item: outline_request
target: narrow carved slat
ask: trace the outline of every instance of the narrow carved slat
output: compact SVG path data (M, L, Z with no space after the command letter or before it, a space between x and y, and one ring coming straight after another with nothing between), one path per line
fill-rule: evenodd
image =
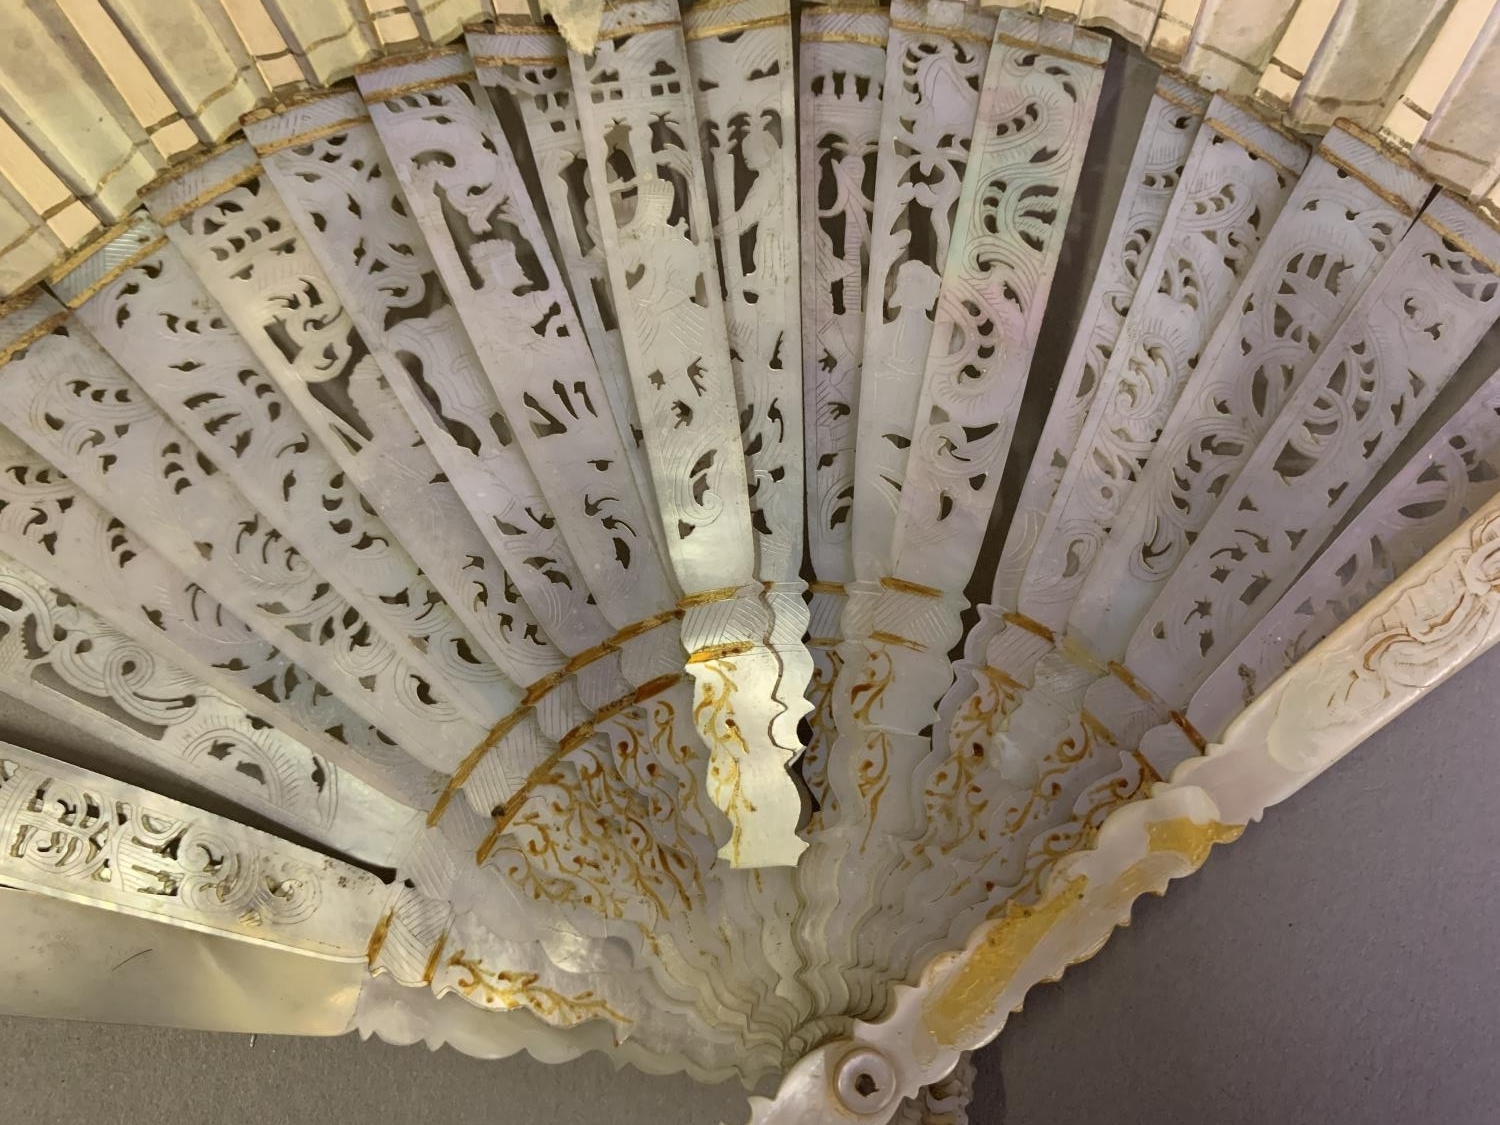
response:
M1021 582L1042 525L1082 429L1100 382L1137 294L1142 272L1151 255L1179 183L1209 99L1190 86L1163 75L1149 106L1099 266L1034 455L1015 507L995 575L991 605L1010 610L1018 604ZM972 635L981 636L983 624Z
M684 17L684 33L703 145L702 149L738 405L757 569L774 625L768 642L781 667L774 695L783 710L773 719L772 740L780 747L801 751L798 723L811 708L805 697L813 672L812 657L804 643L810 619L800 575L805 537L799 255L794 239L798 227L795 87L790 0L714 0L689 7Z
M862 366L860 374L852 538L855 573L862 579L877 580L892 573L894 533L922 378L932 338L933 320L953 219L968 165L970 141L994 28L994 15L972 11L952 0L897 0L892 6L874 207Z
M0 551L49 579L53 586L86 605L116 629L165 660L189 669L250 711L270 721L360 779L404 801L420 805L430 798L432 773L372 724L366 714L380 716L383 710L368 691L354 690L354 708L292 661L83 492L75 484L8 433L0 429Z
M1433 186L1430 181L1343 130L1334 130L1310 162L1205 349L1080 592L1068 623L1069 630L1102 656L1117 659L1155 595L1186 552L1337 325L1393 251Z
M764 866L791 862L805 845L794 835L801 799L784 769L799 747L778 745L769 736L788 710L774 695L782 667L769 646L776 624L756 577L752 526L733 377L717 275L704 169L697 159L699 131L679 13L673 0L646 0L606 12L604 37L591 57L570 50L570 64L587 150L589 171L631 376L672 563L685 596L682 633L696 687L699 728L712 753L711 796L736 829L724 853L736 865Z
M1110 532L1180 394L1200 362L1205 345L1289 197L1308 155L1306 149L1221 98L1210 105L1163 228L1144 270L1140 297L1133 303L1032 554L1019 596L1019 610L1053 629L1062 627L1097 553Z
M1206 738L1217 739L1234 715L1323 639L1375 597L1495 494L1500 485L1500 376L1492 375L1410 459L1322 552L1222 664L1197 689L1187 709L1188 718Z
M660 551L666 550L623 344L600 233L565 42L553 29L529 26L510 26L502 22L495 33L470 30L467 41L480 82L508 100L521 121L548 215L556 236L560 267L567 276L577 314L592 351L611 406L611 411L640 487L651 508L652 532Z
M294 549L283 533L225 480L80 327L60 325L0 366L0 381L16 411L8 420L37 450L219 600L348 700L367 694L381 701L381 725L430 766L457 760L485 729L478 719L435 693L421 651L406 645L404 651L374 627ZM49 298L39 297L0 324L3 338L13 339L46 324L62 310Z
M7 744L0 744L0 830L7 844L0 851L0 878L7 884L176 925L298 951L333 960L362 960L388 891L371 873L149 792Z
M504 678L474 638L502 631L510 623L489 608L490 590L504 586L498 563L400 405L398 383L384 385L381 366L338 298L336 289L304 241L248 144L241 142L213 154L153 188L146 204L254 354L355 487L395 535L435 593L390 602L414 615L433 614L454 637L430 655L440 662L456 698L473 708L486 728L506 712L502 697L493 689Z
M1163 75L1150 103L1084 313L1058 382L1053 401L1013 512L994 578L990 603L980 607L979 618L965 640L964 659L957 664L955 682L940 706L939 730L949 732L952 753L960 759L971 754L975 735L990 740L1002 729L1018 699L1014 691L1028 678L1025 673L1046 647L1035 633L1008 627L1003 614L1017 610L1025 572L1045 519L1072 456L1122 328L1138 294L1138 287L1179 185L1209 98L1185 84Z
M897 523L894 559L896 577L958 595L968 582L987 527L1071 211L1109 50L1107 41L1050 19L1000 16L940 287Z
M30 569L0 553L0 694L21 700L152 765L170 771L257 812L316 843L383 867L394 862L415 829L421 815L363 784L179 667L173 666L113 628Z
M1132 640L1125 662L1174 705L1179 707L1214 666L1252 629L1256 619L1288 587L1487 329L1500 317L1500 286L1494 263L1500 263L1500 234L1441 194L1431 203L1335 333L1161 593Z
M808 5L801 13L799 114L804 402L808 551L816 581L811 591L809 648L813 656L811 732L801 762L801 773L818 806L808 827L815 828L836 799L827 782L827 758L836 735L832 691L841 663L836 651L844 603L843 586L854 576L850 540L854 502L855 441L878 146L886 68L885 43L889 33L889 14L875 10L845 11Z

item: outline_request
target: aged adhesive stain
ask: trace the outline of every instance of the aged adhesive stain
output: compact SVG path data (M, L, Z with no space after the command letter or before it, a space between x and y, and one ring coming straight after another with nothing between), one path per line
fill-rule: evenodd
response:
M1078 875L1047 900L1032 908L1014 908L989 930L977 948L968 955L957 971L937 988L924 1004L923 1021L927 1030L940 1045L958 1050L973 1045L980 1037L1002 994L1032 953L1062 917L1085 898L1088 879Z
M1033 908L1010 906L958 968L923 1004L923 1023L938 1045L952 1049L970 1049L981 1040L1000 1000L1028 959L1061 919L1086 898L1089 879L1081 875L1069 880L1060 890ZM1107 890L1110 901L1124 904L1155 888L1165 872L1152 856L1179 855L1195 870L1205 861L1213 845L1237 841L1245 827L1211 820L1200 823L1185 816L1147 824L1146 857L1124 870Z

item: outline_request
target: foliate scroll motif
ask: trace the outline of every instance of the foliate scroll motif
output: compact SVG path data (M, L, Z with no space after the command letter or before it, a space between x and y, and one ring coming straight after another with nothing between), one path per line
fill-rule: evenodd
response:
M1210 99L1190 86L1164 75L1149 106L1095 278L1015 509L997 567L991 602L1004 610L1017 607L1022 578L1041 527L1076 444L1096 392L1137 294L1142 272L1154 248Z
M564 40L554 30L542 27L504 27L496 33L470 31L466 37L480 83L507 96L521 120L557 245L559 264L568 280L577 315L595 359L622 442L628 452L637 483L652 510L652 533L663 553L666 548L655 506L654 489L642 444L643 439L608 271Z
M358 612L295 548L278 527L252 506L78 326L60 325L13 356L0 371L0 382L15 410L9 424L24 431L27 440L113 514L162 552L172 563L346 699L378 701L381 725L431 765L456 759L483 734L484 727L451 704L435 686L419 651L407 656ZM14 339L58 314L54 303L39 298L0 326L5 337Z
M366 872L148 792L9 745L0 745L0 877L5 883L157 920L298 950L335 960L361 960L386 891L378 879Z
M895 573L901 578L958 594L970 577L989 519L1067 226L1109 49L1106 40L1053 21L1002 13L979 104L969 162L945 263L896 530Z
M1500 279L1491 263L1500 262L1500 235L1442 195L1429 206L1327 344L1166 586L1132 641L1126 661L1177 707L1287 588L1500 313Z
M1017 609L1022 580L1040 531L1137 293L1142 273L1158 239L1209 100L1194 88L1164 75L1148 110L1090 294L1011 520L994 579L991 598L965 640L964 659L957 664L955 682L941 704L939 731L949 731L952 755L968 753L970 731L990 728L992 735L1005 727L1012 694L1030 683L1030 669L1051 641L1007 624L1005 614ZM1005 691L990 690L999 682Z
M1078 598L1070 628L1100 651L1117 656L1161 585L1169 577L1342 317L1392 252L1432 185L1416 172L1389 159L1347 132L1334 130L1306 170L1189 381Z
M358 776L411 802L427 800L430 774L389 738L288 658L81 491L71 481L11 435L0 430L0 550L35 573L45 574L56 589L89 606L101 619L159 657L192 672L242 706Z
M200 680L108 626L86 608L19 563L0 554L0 691L104 738L147 761L194 780L318 842L377 863L391 863L405 823L409 829L417 814L363 785Z
M126 232L97 251L105 257L130 252L135 262L83 302L75 315L203 450L257 509L274 519L319 572L333 577L341 591L403 643L437 620L429 608L441 600L400 542L308 428L302 417L236 332L175 247L167 243L156 223L141 215ZM484 649L504 659L507 668L558 667L562 658L538 643L534 624L521 605L510 628L496 627L484 636ZM481 586L474 594L482 601L489 593Z
M674 570L685 594L682 636L703 709L700 731L712 750L738 763L737 775L725 772L712 793L721 809L734 802L740 830L728 854L736 864L786 863L802 847L793 832L801 799L783 768L800 746L775 732L796 721L807 706L790 707L775 694L783 666L767 645L782 635L757 580L744 452L718 276L690 70L676 6L671 0L648 0L606 12L604 37L594 56L569 55L600 226L662 520ZM720 682L727 659L735 660L729 697Z
M1377 595L1493 496L1500 484L1500 376L1492 375L1400 470L1319 555L1257 625L1193 695L1187 716L1206 737L1216 738L1230 719L1285 671Z
M853 515L855 443L879 139L886 68L885 41L889 32L889 15L875 11L845 12L812 4L801 11L799 130L801 193L800 241L804 332L802 336L807 499L807 534L814 573L822 583L844 583L853 579L850 539Z
M970 155L971 135L995 24L994 15L972 11L953 0L897 0L892 9L877 172L862 369L860 374L853 536L855 571L862 579L876 579L892 573L894 530L945 258Z
M1131 309L1041 531L1022 584L1019 609L1050 627L1061 628L1101 547L1149 457L1171 411L1200 362L1204 348L1290 194L1308 154L1304 148L1220 98L1211 105L1158 240L1143 272L1142 290Z
M609 1021L617 1041L638 1031L641 1001L628 993L638 982L627 967L601 967L593 972L570 972L557 967L539 942L504 939L472 913L458 913L445 897L451 888L424 882L402 889L375 927L369 941L369 965L373 976L388 976L403 987L428 989L439 998L451 994L479 1008L495 1012L524 1011L555 1027L567 1028L589 1020ZM534 1042L535 1025L527 1029L526 1042Z
M146 204L232 324L350 480L400 540L436 593L411 610L429 616L444 643L428 645L430 658L440 665L453 699L489 725L503 714L503 676L473 638L498 626L486 603L486 588L502 581L498 562L399 403L399 388L386 382L365 338L358 332L335 287L300 236L289 210L263 175L248 144L236 143L150 192Z

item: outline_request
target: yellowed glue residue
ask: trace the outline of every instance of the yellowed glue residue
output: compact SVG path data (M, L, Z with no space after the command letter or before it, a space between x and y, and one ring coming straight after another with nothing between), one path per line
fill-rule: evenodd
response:
M969 1049L980 1043L988 1031L1001 998L1045 937L1085 896L1089 880L1080 874L1034 908L1009 907L1005 916L996 922L973 951L964 956L961 964L923 1003L923 1022L937 1045L951 1049ZM1129 903L1142 894L1159 889L1171 874L1151 857L1172 855L1184 858L1193 870L1202 865L1214 845L1236 841L1245 827L1211 820L1202 823L1179 816L1146 825L1146 857L1122 871L1105 890L1106 911ZM1074 960L1085 959L1090 953L1080 953Z
M944 1048L965 1049L980 1039L1001 997L1025 962L1056 923L1083 898L1088 880L1080 875L1071 880L1056 893L1033 908L1014 908L990 928L976 948L965 956L957 971L945 980L924 1003L923 1022L935 1041Z
M1147 826L1148 850L1152 853L1170 852L1185 856L1194 870L1202 865L1214 845L1233 842L1241 836L1245 826L1225 824L1214 820L1199 823L1185 816L1151 823Z

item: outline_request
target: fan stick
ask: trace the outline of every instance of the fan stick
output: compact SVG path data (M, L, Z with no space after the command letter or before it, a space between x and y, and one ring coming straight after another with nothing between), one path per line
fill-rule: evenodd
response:
M553 643L554 620L542 620L536 597L526 600L536 623L507 621L498 605L491 611L490 583L503 588L506 579L471 573L510 564L504 573L524 596L548 587L535 570L522 572L518 559L529 546L563 575L576 571L544 532L513 545L496 520L527 527L529 508L547 516L526 471L502 491L495 479L523 462L499 447L493 416L461 432L486 458L458 444L442 407L454 400L483 403L483 383L456 317L416 243L408 254L401 251L400 215L391 202L397 187L380 176L371 127L348 121L349 112L365 113L356 97L308 101L281 119L289 132L333 110L334 128L298 147L284 146L266 157L253 205L236 198L203 203L189 234L187 223L172 225L189 261L199 268L212 253L216 207L254 208L241 222L271 225L283 241L273 250L252 237L237 255L238 271L217 281L220 301L246 303L237 286L263 268L279 281L258 307L225 310L253 348L259 336L265 366L307 421L322 433L327 456L352 479L403 541L435 562L415 534L441 511L454 522L443 534L457 553L434 570L450 603L474 622L476 634L513 682L523 686L559 667L562 657ZM341 371L320 370L327 362L287 329L279 308L329 317L325 331L344 333L349 354ZM396 485L410 481L442 507L424 515ZM297 219L314 228L314 217L343 243L336 250L301 231ZM302 181L286 173L308 151L321 159ZM477 493L510 501L488 504L481 516L464 504ZM397 458L380 481L371 466L387 454ZM520 701L517 692L497 702L501 714ZM252 154L243 147L223 159L246 163ZM384 382L396 404L375 397ZM362 176L348 161L368 170ZM332 190L337 204L324 202Z
M1068 645L1053 647L1087 575L1175 403L1197 367L1206 343L1287 201L1308 155L1304 145L1218 98L1209 107L1158 238L1142 270L1142 284L1111 355L1032 552L1019 591L1018 612L1039 629L1004 629L989 646L988 664L1028 693L997 731L1000 755L1013 758L1010 770L1023 792L1055 775L1055 764L1037 765L1036 749L1056 746L1071 757L1099 740L1078 727L1085 717L1078 711L1084 692L1110 657L1070 653ZM995 697L1004 708L1007 693ZM1059 735L1073 740L1064 748Z
M1272 604L1305 566L1371 478L1500 314L1500 234L1444 194L1427 207L1381 272L1341 324L1159 596L1128 649L1127 660L1160 693L1178 704L1253 626L1258 607ZM1221 562L1242 556L1253 563L1226 569Z
M1234 456L1243 464L1300 375L1306 372L1325 338L1393 248L1429 187L1425 181L1347 134L1336 134L1300 181L1233 300L1235 310L1209 342L1162 438L1154 444L1143 481L1130 496L1133 505L1160 483L1180 489L1208 464L1227 464L1226 481L1233 481ZM1036 877L1047 859L1074 846L1120 801L1132 798L1177 759L1132 755L1147 726L1165 721L1185 700L1163 700L1123 667L1108 663L1124 655L1124 640L1112 643L1087 614L1092 604L1081 599L1069 621L1069 637L1037 665L1037 688L1001 722L991 718L1002 761L1010 761L1013 777L1008 783L992 772L976 790L972 806L1004 811L1002 818L974 837L991 841L983 882L1015 888L1018 902L1038 893ZM1139 566L1112 562L1122 541L1130 551L1140 550L1127 520L1112 534L1089 581L1097 591L1093 606L1130 607ZM1233 416L1248 432L1216 462L1212 451L1185 447L1203 434L1222 432L1222 403L1238 393L1248 398L1252 381L1243 364L1279 380L1254 405L1266 418L1257 428L1249 402ZM1326 248L1327 277L1321 271L1292 325L1273 332L1272 314L1296 300L1293 284L1314 261L1307 247ZM1192 754L1202 744L1190 721L1162 727L1180 755ZM1032 779L1016 766L1022 746L1055 745ZM1375 178L1370 188L1344 170L1358 165ZM1168 576L1182 554L1162 552L1161 567ZM1001 861L993 851L998 843L1008 846L1010 857ZM1043 849L1026 852L1026 840L1045 841ZM1182 508L1156 503L1182 521ZM981 742L970 734L965 740L981 753ZM983 713L977 696L967 712ZM1019 832L1028 821L1041 831Z
M387 891L373 874L142 789L0 742L0 839L0 879L4 884L255 943L286 947L334 961L360 961Z
M399 235L400 245L428 244L509 416L531 422L517 431L530 463L553 470L540 479L566 536L569 520L583 521L601 467L629 472L614 426L580 419L570 434L539 428L538 388L556 371L573 371L574 388L592 375L593 361L551 262L536 216L530 210L504 138L461 54L445 53L363 70L359 79L417 230ZM704 931L684 903L662 907L679 878L696 883L713 861L713 851L689 855L716 835L707 822L686 841L675 818L653 819L649 842L664 856L681 856L683 876L667 859L666 884L649 854L637 855L613 835L594 831L595 820L567 819L568 810L592 808L592 794L622 773L611 749L640 740L649 712L691 716L691 691L684 700L672 676L676 623L665 572L638 544L617 577L600 566L589 579L598 606L622 630L591 651L575 654L565 670L579 677L626 657L624 672L641 690L603 699L585 697L595 717L563 733L521 785L496 789L483 765L464 780L465 794L477 810L502 808L481 854L485 867L518 875L521 890L582 914L577 924L586 928L594 911L625 918L640 929L630 939L642 956L671 959L672 948L690 951L672 962L674 976L695 982L688 996L712 996L710 964L726 955L714 930ZM467 231L491 221L501 197L507 222L517 228L527 260L551 279L548 299L488 284L475 291L466 261L478 257L447 210L470 214ZM557 321L533 356L515 346L531 331L529 311L550 301ZM617 797L600 809L597 824L628 823L637 816ZM288 168L286 192L297 192L301 174L322 174L322 161ZM610 542L584 543L578 557L612 557L619 554ZM369 138L360 156L370 168L386 162ZM794 1023L757 1032L769 1043L782 1042ZM776 1002L768 995L737 1000L770 1013ZM748 978L773 981L794 974L785 965ZM339 145L346 162L362 127L355 126ZM332 219L326 231L305 231L314 243L325 236L338 246ZM623 498L633 486L628 478L602 493ZM672 947L668 933L678 917L689 924ZM580 482L576 466L581 460L594 470ZM644 512L632 511L629 522L645 527ZM607 402L596 381L589 401ZM779 912L766 910L760 927L774 923ZM503 372L494 366L502 354L512 361ZM284 149L267 158L273 168L284 158ZM695 763L686 780L702 783ZM664 741L659 719L653 749Z
M1197 689L1186 709L1187 719L1209 739L1219 739L1230 721L1280 676L1414 564L1469 515L1487 503L1500 486L1500 375L1499 371L1486 380L1423 445L1290 586L1267 615ZM1190 755L1165 746L1181 735L1176 725L1152 730L1141 745L1151 758Z
M1210 105L1161 234L1143 270L1141 294L1131 308L1038 539L1020 590L1019 610L1053 629L1061 629L1090 567L1150 455L1153 443L1202 357L1205 346L1290 195L1309 156L1304 146L1220 98Z
M800 299L800 257L797 246L797 166L795 86L789 0L719 0L688 6L682 22L702 138L702 153L715 236L749 492L758 576L775 625L767 641L781 665L775 695L785 708L773 719L772 740L781 747L802 747L797 725L811 707L804 698L812 675L812 657L804 642L810 619L800 572L805 541Z
M734 826L724 854L736 867L790 864L805 846L794 831L802 802L785 768L799 748L771 742L774 722L787 706L775 696L782 668L768 642L776 625L757 576L746 477L723 309L718 287L704 172L696 156L699 134L680 19L673 0L647 0L608 11L598 51L588 58L570 51L571 69L610 277L672 564L683 591L683 643L696 687L695 719L711 755L711 796Z
M419 805L428 799L432 774L340 698L292 662L79 489L10 434L0 430L0 549L15 562L47 577L50 583L158 658L189 669L252 714L271 719L279 728L352 775L405 803ZM380 709L366 700L371 713Z
M78 327L60 331L65 313L49 297L39 295L0 322L0 339L30 343L21 349L12 343L0 379L12 402L36 404L9 419L13 426L26 426L25 438L97 501L173 561L177 567L328 685L336 685L347 702L381 700L380 724L433 769L463 752L462 746L483 732L481 721L433 693L422 653L403 654L410 645L378 633L338 591L302 560L283 534L222 478L207 471L197 460L195 447ZM66 369L76 380L73 394L55 377ZM95 436L84 449L68 437L73 431ZM148 472L126 473L124 468L140 464L158 466ZM57 431L44 420L49 416L65 422Z
M320 759L304 745L263 721L184 669L162 661L56 588L44 577L0 553L0 681L0 693L25 702L140 759L225 796L312 841L379 867L394 864L421 815Z
M564 40L551 28L501 22L496 33L469 30L467 40L478 79L485 87L509 99L524 128L548 217L556 238L559 261L611 407L611 413L629 456L638 486L651 511L651 531L661 555L666 557L666 546L634 396L603 249Z
M1416 224L1338 328L1171 579L1128 649L1126 665L1111 665L1086 685L1052 751L1038 764L1039 780L1003 806L1006 827L1034 826L1033 832L1065 826L1087 793L1117 792L1114 803L1143 794L1145 782L1167 776L1180 760L1175 754L1201 752L1204 737L1183 723L1189 738L1152 739L1142 747L1169 756L1149 758L1136 751L1148 731L1188 706L1192 690L1255 624L1245 611L1258 597L1278 598L1497 316L1500 293L1488 267L1460 249L1445 249L1433 222L1491 261L1500 236L1441 196ZM1406 308L1407 323L1394 334L1380 327L1401 322L1395 306L1420 291L1423 297ZM1266 501L1265 490L1290 488L1310 502ZM1258 528L1256 512L1275 513L1276 527ZM1250 600L1223 607L1243 585ZM1001 739L1027 739L1013 725ZM1326 433L1331 416L1344 423ZM1002 883L992 865L985 877ZM1075 830L1065 835L1076 843L1083 837Z
M400 540L451 610L480 638L502 627L500 617L487 609L488 589L503 584L499 563L408 418L382 385L383 373L316 260L297 235L293 219L268 183L249 145L241 141L162 181L146 194L147 205L240 336L348 478ZM456 688L480 698L486 728L507 710L505 698L471 669L489 665L475 641L467 639L432 655L443 662ZM426 597L409 599L407 613L423 614ZM398 401L407 383L388 384Z
M862 580L876 581L894 572L894 532L924 366L927 361L942 270L968 162L970 143L995 24L994 16L971 11L955 0L896 0L892 7L873 220L862 366L860 375L852 541L855 574Z
M1348 312L1167 584L1128 648L1124 665L1108 665L1075 690L1082 696L1037 768L1039 777L997 811L1007 827L1033 826L1033 834L1060 828L1080 813L1085 794L1117 791L1117 801L1143 794L1145 783L1168 775L1181 759L1139 754L1146 732L1182 713L1199 683L1255 625L1248 611L1260 597L1273 601L1287 588L1500 312L1500 290L1488 265L1457 248L1445 248L1434 223L1490 262L1500 247L1500 236L1444 197L1436 199ZM1144 748L1172 754L1200 752L1205 739L1184 721L1187 738L1153 739ZM1000 740L1028 744L1046 732L1040 722L1028 737L1013 724ZM1267 499L1267 490L1286 490L1304 500ZM1257 512L1272 514L1274 526L1259 527ZM993 865L984 877L1005 885ZM1073 660L1089 666L1075 648Z
M1311 368L1324 342L1392 253L1432 189L1432 182L1344 129L1334 129L1314 155L1199 360L1078 595L1068 621L1068 631L1105 658L1118 659L1144 612L1211 515L1285 402Z
M855 440L876 173L890 15L884 10L807 6L801 12L799 118L801 217L804 414L807 500L806 532L814 582L811 587L809 648L812 658L810 731L800 769L817 805L807 826L810 833L835 816L836 796L827 781L827 763L837 731L833 708L833 689L842 661L838 654L845 587L854 577L850 540L854 503Z
M1009 525L988 604L979 606L979 618L965 640L964 659L955 666L956 682L940 706L939 730L951 732L955 754L972 731L989 730L1017 701L1014 694L1022 685L985 658L988 649L1018 604L1022 579L1047 513L1076 445L1103 374L1137 293L1141 272L1165 221L1209 98L1187 85L1163 75L1148 109L1093 284ZM1049 643L1050 629L1018 623L1016 639L1032 647ZM1033 663L1040 653L1024 659Z
M866 630L865 684L873 682L888 668L889 683L852 704L829 770L849 830L905 836L920 834L929 814L948 818L948 798L923 792L948 780L929 776L931 737L919 728L951 681L947 651L960 635L957 611L995 493L998 468L1009 440L1016 401L1027 371L1087 144L1108 47L1106 41L1068 26L1028 17L1002 16L997 24L936 308L936 327L921 389L916 441L902 498L897 577L872 588L860 581L849 590L849 614L861 611L878 627ZM861 844L861 865L871 876L871 900L902 901L879 857L896 862L894 850ZM895 787L867 807L859 786L882 769L913 784ZM960 497L945 504L956 470Z
M961 598L985 533L1081 173L1109 49L1107 41L1065 23L1001 13L975 128L975 139L944 274L898 522L897 573L902 580L930 582L953 599ZM882 929L881 916L905 916L908 892L921 894L919 868L971 848L977 820L975 777L991 769L973 748L955 763L940 738L912 770L910 831L895 872L881 880L883 908L865 934ZM900 708L928 714L951 682L950 672L922 697L907 695ZM907 924L888 951L901 966L906 935L919 942L924 926ZM919 685L924 681L903 663L896 680Z

